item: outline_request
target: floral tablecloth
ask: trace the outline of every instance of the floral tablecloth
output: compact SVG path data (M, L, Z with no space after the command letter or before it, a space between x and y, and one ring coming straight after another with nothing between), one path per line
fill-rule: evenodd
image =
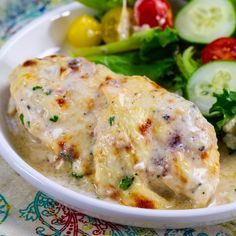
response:
M130 236L143 235L150 236L154 235L165 236L173 236L177 235L190 236L229 236L236 235L236 222L231 222L226 224L196 229L190 228L179 230L172 229L160 230L138 228L127 226L123 226L114 224L90 217L70 209L62 205L36 189L26 182L8 166L0 156L0 236L27 236L31 235L76 236L102 235L121 236ZM58 6L69 2L71 0L0 0L0 46L13 34L28 22L36 17L40 16L47 11Z

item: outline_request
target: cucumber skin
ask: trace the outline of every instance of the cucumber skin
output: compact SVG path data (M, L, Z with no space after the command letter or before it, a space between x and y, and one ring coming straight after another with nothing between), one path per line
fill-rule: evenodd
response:
M234 10L235 14L235 25L231 33L227 36L224 37L229 37L235 35L236 37L236 0L224 0L226 1L231 5ZM193 41L182 37L178 32L177 28L175 27L177 31L179 37L183 40L190 43L195 44L199 44L203 45L211 43L209 42ZM190 5L192 1L196 1L195 0L191 0L187 2L177 14L175 17L174 22L174 26L176 25L176 21L178 17L184 9L184 8L188 7L189 3Z
M236 0L229 0L232 5L234 9L235 14L236 16ZM236 37L236 25L235 23L234 33L233 31L232 35L229 36Z
M198 70L194 72L190 79L188 81L186 88L186 98L192 102L195 103L189 98L191 97L190 94L190 87L189 89L190 82L193 77L196 74L194 73L198 73L199 70L210 65L219 64L223 64L228 63L235 64L236 67L236 59L235 61L233 60L218 60L216 61L210 62L206 64L201 66ZM210 117L212 116L208 113L204 113L200 112L206 117ZM222 68L224 68L223 66Z

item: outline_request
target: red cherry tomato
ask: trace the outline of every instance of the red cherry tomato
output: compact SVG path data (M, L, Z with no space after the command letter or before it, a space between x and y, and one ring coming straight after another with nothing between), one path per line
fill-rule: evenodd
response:
M202 63L204 64L212 61L219 60L236 60L236 38L220 38L207 45L203 50L202 53Z
M155 27L159 26L163 29L167 28L166 27L166 26L173 27L173 16L171 8L167 0L137 0L135 4L134 11L134 15L136 23L140 26L147 24L151 27Z

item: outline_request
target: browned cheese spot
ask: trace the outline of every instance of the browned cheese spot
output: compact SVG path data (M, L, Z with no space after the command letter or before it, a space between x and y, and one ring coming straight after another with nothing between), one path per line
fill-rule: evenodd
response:
M205 160L208 159L208 153L206 152L202 152L200 156L201 158L201 160Z
M139 129L142 135L145 135L148 131L152 124L152 121L148 118L144 123L140 125Z
M60 55L54 55L56 54L48 56L48 58L55 58L59 56Z
M120 194L118 190L112 185L109 185L108 188L109 194L108 194L110 198L115 200L119 200L120 196Z
M135 206L140 208L151 209L155 209L155 205L154 202L148 199L144 196L136 194L133 194L133 197L135 202Z
M58 105L62 108L63 106L64 108L66 104L66 100L63 98L57 98L56 101Z
M105 81L109 81L114 79L112 77L108 75L107 77L106 75Z
M152 81L148 81L157 89L163 88L161 86L154 82Z
M28 60L23 63L23 67L26 67L33 66L37 65L37 61L33 60Z
M89 100L88 98L87 105L87 109L88 111L92 111L94 107L95 103L94 104L94 99L90 98Z
M173 160L175 168L174 168L176 171L176 175L179 176L181 182L185 184L188 182L188 179L184 176L179 167L177 162L177 158L175 158L177 157L173 158Z
M60 75L62 75L66 70L66 68L64 67L60 67Z
M186 177L182 175L180 175L180 179L183 183L187 183L188 181Z
M123 84L128 82L128 79L129 78L125 77L121 79L121 83L123 83Z

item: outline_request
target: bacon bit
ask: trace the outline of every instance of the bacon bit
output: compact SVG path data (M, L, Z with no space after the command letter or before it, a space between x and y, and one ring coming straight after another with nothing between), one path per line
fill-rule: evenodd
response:
M203 160L204 160L208 158L208 153L206 152L202 152L200 156L202 161Z
M57 104L61 107L65 106L66 102L67 101L63 98L60 98L56 99Z
M140 126L139 129L142 135L145 135L150 127L151 127L152 123L152 121L148 118L145 123Z
M23 67L25 67L37 65L37 61L33 60L28 60L23 63Z
M148 199L143 196L140 196L135 194L133 197L134 197L135 205L136 207L148 209L155 209L155 204L153 203L154 202Z

